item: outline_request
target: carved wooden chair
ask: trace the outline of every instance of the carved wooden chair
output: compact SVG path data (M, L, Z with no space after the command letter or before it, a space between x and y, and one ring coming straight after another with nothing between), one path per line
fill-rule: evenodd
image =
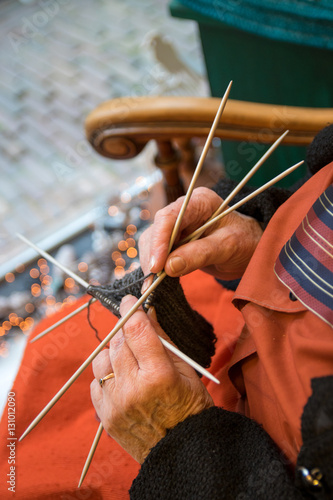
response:
M155 141L157 148L155 160L156 166L162 171L168 203L183 194L183 185L180 173L180 164L185 161L188 165L195 162L191 138L206 139L220 102L219 98L171 97L133 97L113 99L102 104L89 114L86 120L86 135L95 150L103 156L119 160L132 158L139 154L150 140ZM307 108L245 102L230 99L227 104L215 136L222 140L245 141L252 143L272 144L287 128L290 132L283 141L286 146L307 146L320 129L333 122L333 108ZM283 169L292 165L285 165Z

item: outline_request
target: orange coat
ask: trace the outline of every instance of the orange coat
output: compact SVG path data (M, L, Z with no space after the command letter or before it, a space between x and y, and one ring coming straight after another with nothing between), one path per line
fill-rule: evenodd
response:
M304 406L311 393L310 382L312 378L333 374L333 332L331 327L300 303L290 299L289 290L279 281L274 272L274 264L283 246L292 235L310 208L321 193L333 182L333 162L319 172L290 198L276 213L267 227L255 253L235 293L234 303L242 313L245 323L242 333L238 340L228 368L229 377L241 395L234 409L257 421L268 432L287 458L294 463L301 445L300 421Z

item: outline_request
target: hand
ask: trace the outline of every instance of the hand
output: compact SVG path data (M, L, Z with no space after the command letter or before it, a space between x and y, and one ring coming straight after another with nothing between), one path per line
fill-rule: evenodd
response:
M190 415L194 415L213 405L212 399L195 371L187 364L167 351L159 340L158 335L169 340L158 324L154 312L146 314L139 308L111 341L109 350L102 351L95 359L93 363L94 380L91 385L91 395L93 404L105 430L127 451L141 464L153 446L165 436L167 429L171 429ZM137 301L133 296L125 296L121 304L122 317ZM107 380L101 389L98 380L112 372L116 374L114 378Z
M142 234L139 243L140 258L142 269L146 275L150 272L157 273L164 268L168 275L174 277L187 274L197 269L201 269L218 278L228 280L240 278L244 272L253 254L262 234L262 230L259 224L255 219L243 215L235 211L219 221L207 230L198 240L185 244L173 250L167 258L168 245L175 222L183 201L183 197L156 213L154 224ZM201 187L194 190L181 224L180 231L175 244L207 221L213 213L222 203L222 199L210 189Z

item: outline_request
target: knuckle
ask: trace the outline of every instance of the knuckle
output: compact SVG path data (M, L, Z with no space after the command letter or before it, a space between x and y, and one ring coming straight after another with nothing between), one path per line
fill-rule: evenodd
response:
M141 311L132 316L126 323L123 327L123 331L124 335L133 338L139 338L146 335L148 330L148 320Z

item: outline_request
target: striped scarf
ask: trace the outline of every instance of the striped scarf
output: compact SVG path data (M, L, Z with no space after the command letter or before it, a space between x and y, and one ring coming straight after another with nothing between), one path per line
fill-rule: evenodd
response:
M310 310L331 326L333 327L333 183L320 196L313 205L295 232L282 249L275 264L275 273L279 279L306 308Z

